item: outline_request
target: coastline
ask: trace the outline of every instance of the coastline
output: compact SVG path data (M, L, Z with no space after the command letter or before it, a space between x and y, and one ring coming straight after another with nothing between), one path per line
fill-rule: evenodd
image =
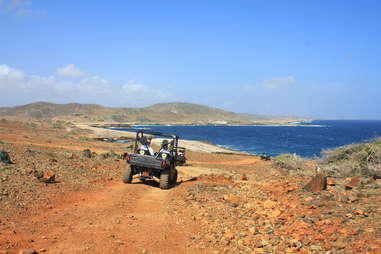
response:
M76 123L76 125L87 125L91 127L102 128L128 128L142 126L140 127L159 126L262 126L266 127L267 126L271 127L276 126L308 126L317 127L318 125L314 126L309 124L316 119L311 120L310 118L305 120L297 121L262 121L246 123L245 122L239 123L225 123L207 122L203 123L185 122L152 122L148 123L134 122L118 122L90 123L92 122L86 123Z
M89 137L98 139L113 140L113 141L131 139L135 139L136 133L134 132L124 131L118 130L99 127L95 127L91 124L75 124L77 128L89 130L92 132ZM179 146L184 147L189 151L209 153L225 153L230 154L251 155L255 155L250 153L238 151L231 149L221 147L217 145L206 142L194 140L179 139ZM153 145L158 146L161 144L162 139L154 139L152 142Z

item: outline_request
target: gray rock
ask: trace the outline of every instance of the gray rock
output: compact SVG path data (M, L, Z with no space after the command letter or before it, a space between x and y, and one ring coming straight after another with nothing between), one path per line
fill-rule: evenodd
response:
M4 150L0 150L0 162L8 164L11 164L11 162L9 154L5 151Z

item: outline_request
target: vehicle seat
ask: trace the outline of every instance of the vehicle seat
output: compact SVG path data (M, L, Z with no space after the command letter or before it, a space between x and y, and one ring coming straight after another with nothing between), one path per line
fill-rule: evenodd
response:
M144 149L138 149L137 152L138 154L145 155L150 155L149 151Z

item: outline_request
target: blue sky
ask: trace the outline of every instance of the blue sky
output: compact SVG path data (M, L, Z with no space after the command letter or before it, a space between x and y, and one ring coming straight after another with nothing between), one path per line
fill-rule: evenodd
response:
M381 119L381 17L381 1L164 1L72 1L0 0L0 106L10 106L30 103L35 101L95 103L110 106L143 107L159 102L188 102L202 104L236 112L270 115L290 115L320 118L361 119Z

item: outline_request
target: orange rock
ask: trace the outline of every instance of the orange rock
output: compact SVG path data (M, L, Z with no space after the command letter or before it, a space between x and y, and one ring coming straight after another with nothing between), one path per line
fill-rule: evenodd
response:
M286 253L297 253L298 252L297 248L291 247L286 249Z
M26 168L28 169L25 169L25 173L29 175L35 172L36 171L30 168Z
M328 226L325 231L326 234L332 234L337 232L337 226Z
M275 202L271 200L266 200L264 203L264 208L269 209L270 209L276 206L276 202Z
M358 232L352 229L350 229L343 227L345 228L340 229L339 232L345 235L356 235Z
M298 203L296 202L293 202L289 203L289 206L292 208L296 208L298 205Z
M302 220L300 220L296 221L293 225L294 228L302 228L306 229L311 227L312 226L308 223Z
M296 231L298 232L293 233L293 238L298 241L302 241L303 240L305 236L304 232Z
M52 171L46 171L48 172L43 172L42 174L42 178L41 176L40 181L47 183L51 183L55 182L55 173Z
M37 254L37 251L36 251L32 249L22 249L18 252L21 254Z
M225 234L225 238L229 239L230 240L234 238L234 234L230 231L227 231Z
M247 181L248 179L246 174L244 173L242 174L241 174L239 179L243 181Z
M331 249L332 247L330 243L326 241L323 246L323 248L327 251Z
M328 178L327 181L327 185L332 186L336 185L335 181L331 178Z
M327 188L327 178L326 176L322 174L319 174L317 175L311 179L311 181L306 185L305 185L304 189L308 191L314 192L318 192Z
M371 242L369 247L374 250L377 250L381 252L381 244L373 241Z
M241 198L239 196L232 195L228 196L225 200L227 200L225 201L236 205L239 205L240 201L241 203Z
M305 200L307 202L311 201L312 200L314 199L311 197L306 197Z
M357 176L353 178L346 184L346 188L348 189L351 189L358 186L361 182L361 177L359 176Z
M279 209L275 209L269 213L269 217L272 218L277 218L280 214L281 216L281 211Z

